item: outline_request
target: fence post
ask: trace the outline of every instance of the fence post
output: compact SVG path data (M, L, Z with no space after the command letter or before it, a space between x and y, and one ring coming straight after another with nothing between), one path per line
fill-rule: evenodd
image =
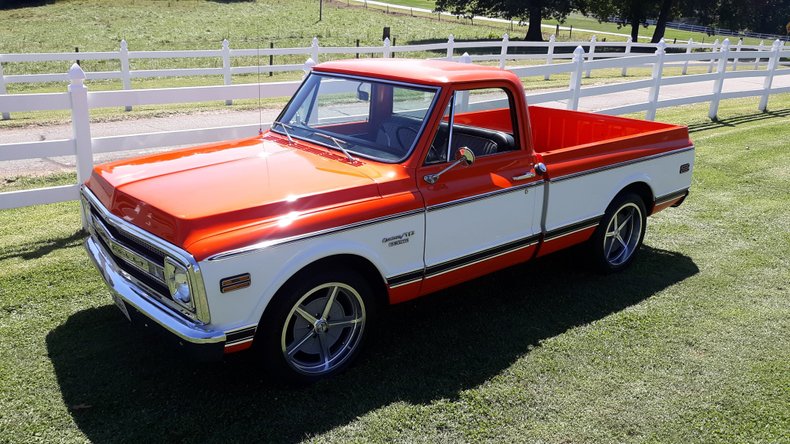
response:
M780 58L779 55L781 47L780 41L778 39L774 41L771 50L772 54L768 62L767 72L763 86L763 94L759 103L758 110L762 112L766 111L773 79Z
M590 50L589 52L587 61L591 63L594 59L594 56L596 44L596 37L594 34L591 38L590 43ZM586 71L585 77L590 79L591 73L591 68Z
M687 55L691 54L692 50L693 40L694 39L690 38L687 43L687 48L686 53ZM682 75L686 75L689 62L689 58L685 60L682 70Z
M304 65L304 69L303 67L304 74L303 78L304 78L310 73L312 69L316 64L316 63L312 58L308 58L305 62Z
M549 39L547 51L546 65L549 65L553 63L554 45L555 47L556 38L555 34L552 34ZM550 74L544 74L544 80L550 80Z
M80 66L74 63L68 72L68 76L70 81L68 88L71 104L72 130L75 149L77 174L77 180L79 185L88 179L93 168L92 143L90 125L90 118L88 102L88 91L84 83L86 76L84 72ZM83 219L83 226L87 226Z
M231 69L230 56L229 41L225 38L222 43L222 53L223 67L224 85L231 85L232 81ZM232 100L225 100L226 107L232 105Z
M663 69L664 58L666 51L666 44L663 37L658 44L655 53L656 60L653 66L652 79L652 84L649 91L648 100L649 107L644 118L651 121L655 119Z
M709 118L716 121L722 88L726 73L726 69L730 51L729 46L729 39L725 39L719 51L719 56L717 72L717 77L714 82L713 95L709 110Z
M630 53L631 51L632 39L630 36L627 38L626 45L624 55L625 56L627 57ZM622 69L621 76L626 76L628 67L625 65Z
M737 66L739 61L739 57L738 56L741 51L742 44L743 40L744 39L740 38L736 46L735 53L739 53L734 56L732 71L737 71Z
M447 43L447 54L446 56L447 60L452 61L454 52L454 36L450 33Z
M312 38L311 47L311 57L314 63L314 65L318 63L319 59L320 48L319 45L319 41L317 37Z
M759 69L759 66L761 58L759 56L755 56L755 64L754 69L757 70ZM759 45L758 47L758 51L764 51L765 49L764 44L764 40L761 40Z
M719 41L720 40L716 39L713 44L711 48L711 58L708 67L708 73L711 73L716 60L715 55L715 54L719 48Z
M509 39L509 35L505 32L502 39L500 55L499 64L499 69L504 69L506 64L506 59L508 52Z
M386 58L390 58L391 56L391 43L389 37L388 37L384 39L383 44L383 57Z
M570 95L567 105L567 109L572 110L577 110L580 96L581 80L583 74L584 52L583 47L579 46L574 50L572 62L576 65L574 70L571 74L569 87Z
M5 83L3 69L1 61L0 64L0 94L7 94L6 85ZM10 118L10 113L8 112L2 112L2 120L9 120Z
M465 112L469 110L469 101L470 97L468 89L467 91L458 91L456 98L455 105L457 108L455 112ZM470 55L466 51L460 58L459 63L470 64L472 63Z
M123 38L120 43L119 58L121 70L121 76L122 86L123 90L131 90L131 79L129 62L128 51L128 46L126 41ZM125 105L125 111L129 112L133 109L131 105Z

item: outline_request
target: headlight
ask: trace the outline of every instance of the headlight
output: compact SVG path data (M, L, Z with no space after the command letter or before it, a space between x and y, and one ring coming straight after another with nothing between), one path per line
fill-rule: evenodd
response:
M194 312L195 308L188 275L186 268L166 257L164 274L170 294L173 300L180 305Z

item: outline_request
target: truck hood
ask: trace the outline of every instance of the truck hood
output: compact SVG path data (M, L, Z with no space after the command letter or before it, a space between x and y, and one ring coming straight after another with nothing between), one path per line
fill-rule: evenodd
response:
M185 249L198 240L217 234L295 215L309 214L319 209L340 206L356 201L380 198L378 186L371 176L372 169L359 162L350 162L344 157L310 146L292 145L270 133L264 136L204 146L99 165L94 170L87 186L112 213L153 234Z

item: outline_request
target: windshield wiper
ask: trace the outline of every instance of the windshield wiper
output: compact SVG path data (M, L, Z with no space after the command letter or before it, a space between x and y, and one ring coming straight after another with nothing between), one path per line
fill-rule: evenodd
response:
M275 125L280 125L283 129L290 143L294 143L294 141L291 136L288 130L288 128L293 129L293 127L280 121L276 120L272 122Z
M349 161L354 162L358 160L352 156L348 150L341 145L341 142L345 144L345 142L327 134L322 133L314 130L314 134L321 137L329 139L334 142L335 146L345 154Z

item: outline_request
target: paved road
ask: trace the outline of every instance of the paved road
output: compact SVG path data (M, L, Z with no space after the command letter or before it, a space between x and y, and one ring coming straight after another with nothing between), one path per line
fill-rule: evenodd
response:
M132 119L110 122L96 122L91 128L93 137L225 126L251 124L257 124L259 120L259 111L234 111L230 108L226 110L164 117ZM0 180L20 176L40 175L55 172L75 171L75 165L73 156L0 162ZM71 125L34 126L23 128L0 130L0 143L28 142L42 140L66 139L71 137ZM582 98L580 102L580 111L594 111L647 101L648 88L638 90L592 97ZM706 94L712 90L713 82L699 82L694 84L663 86L660 91L660 100ZM728 79L723 87L725 92L735 91L758 90L762 89L763 79L744 78L742 79ZM96 156L97 163L138 154L142 152L138 151L101 154ZM790 75L774 77L773 87L790 87ZM263 122L271 122L280 110L266 109L261 113ZM566 108L565 100L540 105L558 108ZM144 151L145 152L161 151L168 148Z

